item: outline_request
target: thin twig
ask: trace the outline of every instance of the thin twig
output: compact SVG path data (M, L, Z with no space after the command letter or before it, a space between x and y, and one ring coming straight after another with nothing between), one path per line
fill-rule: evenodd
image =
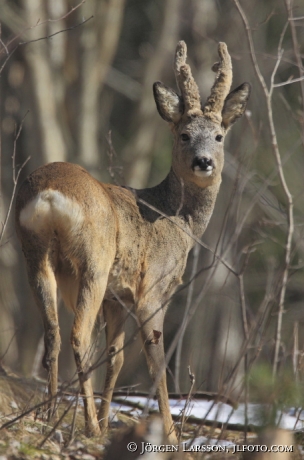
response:
M44 438L38 446L40 448L42 448L45 443L51 436L67 414L71 408L74 403L74 401L72 400L66 409L58 420L50 431Z
M294 23L292 8L292 2L289 0L285 0L285 4L287 11L288 15L288 19L290 26L293 45L294 53L296 59L298 70L300 76L300 80L298 80L300 83L301 88L302 104L302 111L304 116L304 71L302 63L302 59L300 51L300 47L298 42L295 24ZM302 127L304 123L304 117L302 120Z
M272 85L268 91L268 89L256 58L256 56L251 29L247 18L238 0L234 0L245 27L250 50L250 54L256 74L264 92L267 108L267 114L271 137L272 148L278 171L278 174L283 191L287 201L288 210L288 214L287 218L288 222L288 230L285 248L285 258L279 298L278 314L275 343L275 350L273 364L273 376L276 376L279 359L279 351L281 343L281 334L284 309L285 297L289 271L291 254L291 249L294 230L293 199L288 187L282 165L280 152L279 150L273 116L271 94L272 96ZM278 49L278 60L282 50Z
M218 380L218 385L220 389L223 385L223 380L224 368L227 354L229 338L230 333L231 319L231 314L232 306L230 302L229 309L228 324L226 337L224 350L221 368Z
M5 51L5 52L8 56L9 52L7 46L3 41L2 38L2 25L0 22L0 43L3 47ZM1 54L1 50L0 52Z
M195 377L194 373L191 372L190 365L188 367L188 372L190 380L190 388L185 404L183 409L182 414L180 429L178 439L179 443L182 435L186 417L186 412L187 410L192 397L193 390L195 382Z
M123 175L123 170L122 166L118 165L115 165L115 162L117 162L117 154L112 141L112 133L110 129L106 137L109 147L106 152L109 158L109 165L107 169L108 169L111 178L112 178L116 185L120 185L125 182ZM117 172L119 179L118 181L116 177L116 176L115 172Z
M0 362L2 361L8 352L11 345L17 333L17 331L16 329L8 344L6 349L0 358Z
M293 21L304 20L304 16L300 16L302 17L292 17L288 18L289 21Z
M192 303L194 288L194 282L192 282L189 287L187 294L186 306L182 322L182 326L180 334L178 343L176 348L175 365L175 384L176 392L180 392L180 387L179 383L180 379L181 355L183 346L183 341L186 329L187 321L189 310ZM193 252L193 261L191 274L190 279L194 280L195 275L197 271L198 262L200 249L200 245L195 245Z
M86 23L93 18L95 17L92 15L87 19L83 19L83 21L75 25L61 30L49 35L35 39L29 40L30 41L19 42L18 46L24 45L36 42L43 40L52 38L57 35L62 33L65 32L73 30Z
M293 350L292 354L293 368L294 373L296 382L298 382L299 378L299 371L298 367L299 355L299 325L298 321L294 321L293 339L294 337L293 344Z
M295 431L297 427L297 425L300 419L301 414L303 410L302 408L299 408L296 420L294 425L292 429L292 431Z
M93 15L86 19L85 19L81 22L75 25L61 30L49 35L35 39L18 43L10 52L3 64L0 68L0 74L1 74L6 65L8 61L19 47L22 46L39 41L49 39L61 33L73 30L86 23L93 18L95 17Z
M73 440L75 435L76 419L78 406L79 400L79 391L77 391L76 397L76 401L73 416L71 430L69 442L69 445Z
M20 174L27 163L30 159L30 156L25 160L18 170L16 175L16 150L17 140L18 140L22 130L25 118L29 112L30 111L27 111L21 122L20 126L15 136L14 143L12 159L13 175L13 189L10 201L6 215L0 234L0 246L4 235L7 225L11 212L13 203Z
M140 327L140 324L138 319L135 313L132 312L132 311L116 292L110 287L109 289L115 298L123 308L127 311L128 315L132 317L135 321L138 327ZM125 318L124 321L125 322L127 318Z
M245 381L244 408L245 426L244 437L245 443L247 443L248 421L248 404L249 390L248 377L247 379L248 373L248 346L245 351L244 360L244 367ZM249 342L248 340L249 338L248 324L246 310L246 305L244 285L244 277L242 272L239 276L239 281L240 297L242 313L243 324L244 334L244 339ZM249 253L247 253L247 262L249 258Z
M281 87L284 86L298 82L302 81L304 80L304 76L299 78L288 80L285 81L285 82L273 84L273 88Z
M6 43L5 45L3 44L4 47L7 55L13 52L8 53L7 51L9 46L13 43L25 33L37 27L45 24L49 22L57 22L67 18L72 13L76 10L83 4L87 1L86 0L82 0L79 4L74 7L62 16L58 18L52 19L49 18L41 22L40 23L40 19L32 26L27 27L25 28ZM15 47L14 50L16 49Z
M266 288L266 291L263 300L260 305L255 319L252 323L251 329L249 333L248 337L243 343L236 361L234 366L231 370L226 378L226 389L228 392L228 382L230 387L231 389L235 379L237 375L237 372L244 356L247 351L249 345L261 330L262 325L265 321L265 317L270 314L270 308L272 300L275 296L274 288L276 287L278 283L273 281L270 275Z
M23 163L20 167L17 174L16 179L16 181L14 185L12 194L5 220L3 224L2 229L0 233L0 246L1 244L2 238L3 238L6 227L11 213L13 203L16 192L17 185L20 174L23 169L30 159L31 157L29 156Z

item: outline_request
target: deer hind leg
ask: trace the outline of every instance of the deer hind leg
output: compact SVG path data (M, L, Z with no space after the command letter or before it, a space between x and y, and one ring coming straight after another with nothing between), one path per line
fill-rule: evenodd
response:
M48 253L45 249L45 245L39 242L37 237L30 246L30 237L28 243L23 248L27 263L27 267L29 282L35 299L42 316L44 327L44 333L45 351L42 364L48 373L48 386L50 401L48 407L48 419L50 420L55 413L58 376L58 356L61 344L59 327L57 309L57 288L52 261ZM35 247L35 251L31 251L30 247Z
M95 436L100 435L99 425L97 419L96 411L91 380L89 375L91 346L91 337L96 318L102 302L107 282L108 275L98 270L95 269L85 272L81 277L77 302L75 309L75 317L71 335L71 339L81 390L84 400L85 426L85 431L87 436Z
M98 415L99 424L103 433L108 428L108 420L110 405L116 381L124 361L124 356L123 349L125 333L124 330L126 314L123 308L116 300L110 301L106 300L103 305L104 317L106 325L106 335L108 359L105 384L101 403Z
M177 444L177 440L176 436L169 403L166 378L166 366L163 339L163 330L164 312L162 308L157 311L150 308L146 308L142 305L138 305L137 316L141 326L141 333L147 362L150 375L157 387L156 393L160 412L163 419L164 429L169 441L173 444Z

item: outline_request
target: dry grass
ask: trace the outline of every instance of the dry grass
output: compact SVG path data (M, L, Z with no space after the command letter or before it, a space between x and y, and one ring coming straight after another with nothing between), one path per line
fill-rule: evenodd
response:
M39 459L43 460L72 459L80 459L89 460L100 459L111 460L141 458L139 449L136 453L129 453L126 448L127 442L136 441L141 447L141 443L150 440L152 421L147 425L130 414L117 412L117 426L110 429L107 437L89 438L84 437L84 419L82 405L71 404L71 399L63 396L59 404L58 411L59 418L65 413L64 417L55 429L45 421L46 415L44 411L33 409L44 399L43 385L2 372L0 376L0 420L2 426L32 408L33 410L21 417L9 426L0 429L0 459ZM201 426L198 434L207 438L222 439L237 444L245 444L245 435L243 431L227 430L223 432L219 427ZM232 453L212 452L204 457L202 453L190 453L187 458L221 458L238 460L244 458L242 453ZM184 423L183 440L192 439L197 434L198 426L194 424ZM183 451L177 454L173 453L159 454L158 460L165 459L172 460L185 458ZM301 458L296 444L303 445L303 438L298 435L295 443L295 452L288 458L297 459ZM256 433L248 433L247 434L247 444L261 444ZM156 441L155 444L166 444L166 440ZM152 416L151 421L156 419Z

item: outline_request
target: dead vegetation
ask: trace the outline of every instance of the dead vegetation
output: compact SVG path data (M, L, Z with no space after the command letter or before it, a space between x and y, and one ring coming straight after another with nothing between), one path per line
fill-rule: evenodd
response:
M1 403L0 408L0 460L8 459L39 460L79 459L90 460L98 459L109 460L149 459L150 451L141 454L144 445L164 446L169 444L165 437L161 420L157 414L151 415L144 421L139 415L139 411L134 411L134 406L130 403L130 410L126 412L127 399L117 398L124 407L123 412L118 409L113 410L112 422L107 436L88 438L84 435L84 426L83 407L72 390L58 398L58 421L50 425L47 421L47 415L43 410L43 403L45 399L45 383L23 379L7 371L2 370L0 380ZM154 458L158 460L173 460L210 458L215 459L249 459L248 455L242 446L251 445L294 445L294 451L283 456L277 452L274 458L278 460L293 459L300 459L304 443L304 437L299 432L294 439L291 432L286 432L275 429L263 431L259 433L240 427L232 430L213 423L202 425L191 422L191 418L186 417L181 442L187 442L187 447L180 446L177 452L158 452ZM210 446L214 439L218 441L220 447L226 440L231 446L224 452L215 450L207 453L191 451L192 444L202 443ZM136 443L139 448L132 453L127 449L128 443ZM174 419L178 427L183 420L181 416ZM263 457L254 453L254 458L271 459L267 455ZM232 446L239 446L239 451L234 451L238 448ZM193 443L194 437L198 440Z

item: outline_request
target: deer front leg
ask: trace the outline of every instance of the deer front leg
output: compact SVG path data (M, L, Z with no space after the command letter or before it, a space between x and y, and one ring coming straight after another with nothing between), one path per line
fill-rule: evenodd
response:
M157 385L157 396L160 412L163 419L164 429L169 441L173 444L177 444L178 443L171 414L168 397L166 377L166 366L163 339L163 330L164 312L162 308L153 314L153 310L139 305L137 314L141 327L141 333L148 366L149 372L153 380Z
M108 421L110 405L116 381L124 361L124 354L122 349L124 344L124 340L125 334L124 330L125 322L125 313L122 306L117 301L113 300L114 301L104 301L103 308L104 315L106 335L108 358L106 377L102 400L98 415L99 424L102 432L105 432L108 426Z

